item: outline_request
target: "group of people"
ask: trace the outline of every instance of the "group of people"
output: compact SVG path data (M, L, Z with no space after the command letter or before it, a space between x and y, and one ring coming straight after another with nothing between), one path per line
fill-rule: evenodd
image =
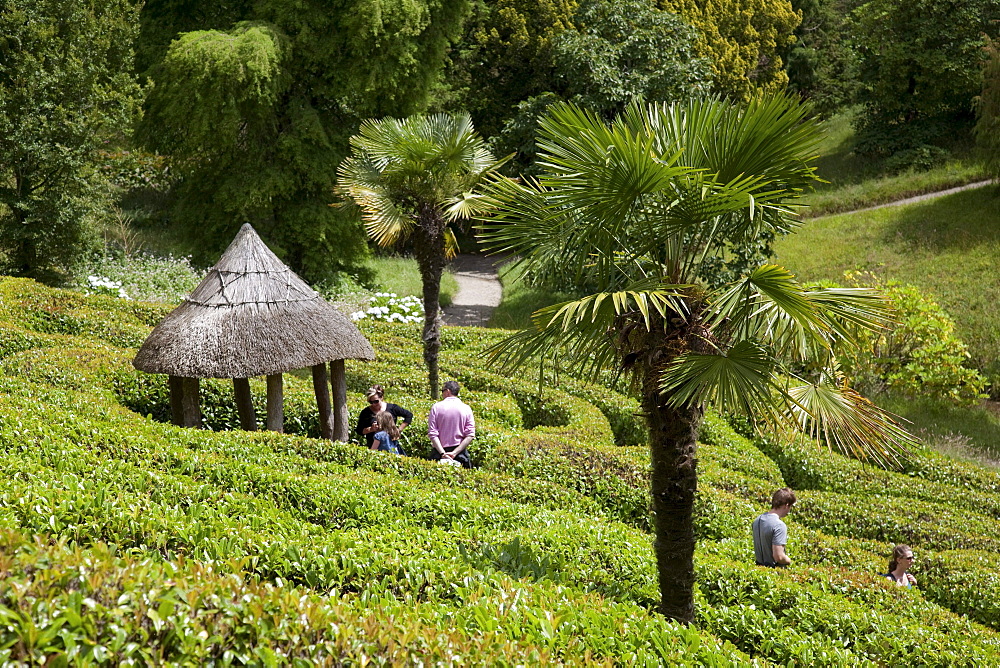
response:
M468 448L475 436L475 423L472 409L459 398L460 386L455 380L449 380L442 385L442 399L433 405L428 416L428 434L433 450L432 456L443 463L472 468ZM368 447L372 450L383 451L401 455L406 454L400 443L401 432L412 423L413 413L396 404L385 401L382 385L373 385L366 393L368 405L360 411L355 432L360 436L364 436Z
M752 524L752 530L756 565L774 568L790 566L792 562L785 550L787 542L787 527L783 520L788 514L796 502L796 494L789 488L785 487L774 492L771 501L771 509L757 517ZM908 572L914 561L913 551L907 544L896 545L889 560L888 571L882 575L902 587L912 587L916 585L916 578Z

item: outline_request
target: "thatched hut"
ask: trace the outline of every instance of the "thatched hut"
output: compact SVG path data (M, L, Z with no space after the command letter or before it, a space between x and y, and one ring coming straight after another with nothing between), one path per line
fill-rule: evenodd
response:
M233 378L235 399L243 429L253 430L257 427L248 378L267 375L267 430L283 431L283 372L311 367L323 437L346 441L349 434L344 359L374 360L375 356L370 344L350 319L327 302L284 264L266 246L249 224L245 224L218 262L186 300L152 330L133 361L134 368L147 372L168 374L173 423L185 426L200 426L201 418L198 393L200 378ZM330 381L334 390L331 410Z

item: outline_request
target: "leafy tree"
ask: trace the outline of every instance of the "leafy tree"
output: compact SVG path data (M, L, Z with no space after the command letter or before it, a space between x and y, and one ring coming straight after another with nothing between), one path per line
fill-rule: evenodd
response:
M575 9L570 20L547 32L545 58L548 64L535 70L532 86L506 92L526 96L501 98L506 106L492 120L494 146L499 154L516 153L518 158L511 165L522 173L530 173L537 119L549 104L559 100L571 101L588 107L609 118L623 110L628 102L640 98L659 101L674 101L708 89L709 83L709 63L694 54L695 31L675 14L657 9L652 0L584 0ZM496 127L496 120L502 121L502 127Z
M793 10L802 14L802 21L794 32L794 42L782 52L789 81L789 89L808 99L820 113L831 113L853 102L856 95L856 82L854 74L854 52L850 45L850 37L848 17L853 8L860 4L861 0L792 0Z
M99 150L128 128L138 110L139 89L132 74L132 46L137 28L136 11L128 0L0 0L0 246L5 254L3 271L40 278L53 278L85 254L95 240L92 229L96 220L109 210L110 196L105 178L99 169Z
M996 36L1000 17L1000 3L995 0L913 0L901 3L894 0L870 0L852 13L852 31L858 58L858 75L866 108L858 120L859 140L857 150L874 155L889 155L903 151L928 151L930 145L969 123L972 117L972 99L980 91L984 35Z
M773 93L783 90L788 80L780 54L794 41L793 32L800 22L802 16L794 10L789 0L658 0L660 8L679 14L700 33L697 49L699 55L710 58L715 91L735 100L747 100L757 93Z
M386 246L411 237L421 277L425 318L423 332L424 358L428 369L431 399L438 396L438 356L440 348L440 283L444 268L457 248L452 224L460 224L475 210L478 197L471 192L485 175L495 170L497 165L481 137L475 132L469 114L436 114L400 119L369 120L363 123L358 134L351 138L352 153L339 167L338 192L352 200L360 210L368 233L379 245Z
M784 269L769 264L753 268L735 282L714 288L701 278L706 259L720 256L764 230L781 231L791 228L790 207L815 177L808 161L817 139L816 127L799 104L779 96L740 107L714 99L671 105L634 105L609 124L573 105L555 105L541 122L539 163L546 168L537 181L495 180L484 194L497 208L482 226L488 248L515 253L526 269L570 276L591 294L536 311L531 326L493 349L495 363L513 367L553 355L595 375L610 367L632 373L650 431L651 493L662 612L685 623L693 620L693 506L697 481L697 440L705 403L714 403L780 425L798 425L856 456L892 463L911 437L843 382L836 370L835 347L854 341L858 330L877 329L887 321L887 301L863 289L805 289Z
M348 153L349 139L364 118L408 114L424 109L431 84L439 74L448 40L459 30L468 0L422 0L401 4L387 0L333 6L322 2L290 4L279 0L264 0L245 6L239 22L221 29L186 32L172 42L161 61L151 69L154 85L139 137L150 147L171 156L180 180L174 192L173 220L188 233L197 260L210 261L225 247L242 223L251 222L291 267L314 281L341 270L356 270L368 247L355 221L326 205L336 180L336 165ZM157 30L164 32L171 16L179 26L188 24L171 13L185 4L153 0L143 11L157 15ZM204 13L214 21L242 5L236 3L224 11Z
M511 116L518 103L553 89L554 67L552 48L552 38L573 25L573 15L578 4L575 0L479 0L474 5L461 38L452 50L446 79L450 84L443 107L468 110L478 128L486 137L496 135Z
M984 64L982 91L976 101L977 123L975 127L975 136L986 166L993 178L1000 178L1000 50L996 41L987 39L986 50L987 58Z

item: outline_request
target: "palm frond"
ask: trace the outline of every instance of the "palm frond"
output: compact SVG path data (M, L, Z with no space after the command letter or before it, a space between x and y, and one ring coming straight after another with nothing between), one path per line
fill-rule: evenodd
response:
M884 467L899 467L908 455L909 449L920 442L896 422L895 416L880 408L846 385L837 385L827 377L812 383L789 387L788 394L791 399L790 410L800 429L807 434L844 454L858 459L875 462Z
M784 391L775 381L775 359L764 347L753 341L741 341L729 349L715 354L687 352L681 355L671 362L661 375L660 389L668 398L668 403L674 407L711 404L725 410L733 410L758 418L765 417L770 422L781 422L781 401L776 401L776 396L784 396Z

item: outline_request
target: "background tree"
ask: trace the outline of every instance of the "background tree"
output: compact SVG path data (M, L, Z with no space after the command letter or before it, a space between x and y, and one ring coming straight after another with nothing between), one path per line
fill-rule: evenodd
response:
M245 7L238 22L221 30L204 30L179 34L150 72L154 82L140 136L147 145L170 156L179 175L171 217L187 234L196 260L208 261L227 245L242 223L251 222L286 263L312 281L341 270L354 271L366 253L365 238L355 221L327 205L336 180L336 166L347 153L349 139L365 117L410 114L425 108L432 84L439 74L448 41L460 28L468 0L424 1L400 4L383 0L334 7L320 2L291 5L277 0L264 0ZM145 5L144 16L155 17L155 33L166 36L170 25L190 26L186 18L174 15L184 3L154 1ZM203 12L215 21L243 6L238 3L224 10Z
M125 0L0 0L0 248L3 252L2 265L5 272L53 280L92 247L95 223L110 210L110 197L106 179L99 168L99 151L110 142L117 142L137 114L140 90L132 74L133 44L137 28L137 15L132 3Z
M852 32L857 51L859 84L866 107L858 119L859 142L856 151L878 156L908 153L897 158L901 166L927 163L945 155L936 145L949 136L966 134L972 123L972 99L981 89L984 35L996 37L1000 16L1000 3L995 0L917 0L901 3L890 0L870 0L852 13Z
M542 274L571 276L576 284L589 287L590 295L536 311L532 326L494 348L496 362L513 368L551 354L595 376L607 367L632 372L650 434L652 507L662 612L681 622L693 621L694 549L692 514L697 482L697 438L706 402L778 424L798 425L858 457L891 463L910 438L871 404L842 384L837 372L834 347L853 340L857 330L877 329L887 320L887 302L870 291L854 289L804 289L782 268L767 264L752 269L734 283L713 288L704 275L715 273L705 259L722 256L763 230L782 231L792 227L789 208L815 177L809 163L818 133L802 107L786 98L772 98L742 108L716 100L691 102L686 105L634 105L610 124L572 105L555 105L541 121L540 162L546 168L537 181L496 180L485 194L497 207L482 229L489 248L516 254L528 270L540 268ZM793 369L810 369L810 375L794 376Z
M714 91L737 101L750 99L755 93L773 93L783 90L788 80L781 57L786 47L794 41L793 32L801 20L801 15L793 10L790 0L658 0L660 8L677 13L697 30L700 36L697 46L697 53L711 61Z
M810 101L818 112L825 114L832 113L852 103L856 98L854 51L851 47L848 18L851 12L862 0L792 0L792 9L802 14L802 20L794 32L794 41L782 52L790 90Z
M380 245L387 246L411 237L422 281L425 320L422 337L432 400L438 397L438 356L440 348L440 284L445 265L458 249L451 224L460 224L475 210L477 197L472 191L484 176L496 169L497 165L481 137L475 132L469 114L436 114L427 116L415 116L405 120L387 119L366 121L351 141L352 153L339 167L338 192L353 201L359 209L369 235Z
M709 63L693 53L697 33L675 14L658 9L652 0L584 0L578 5L557 5L559 11L515 13L502 3L493 8L496 17L511 20L519 29L508 42L481 39L476 54L495 54L495 60L510 58L518 62L524 57L516 48L522 46L535 54L528 64L512 65L513 69L503 74L486 69L479 59L467 71L474 83L469 88L468 107L479 128L485 127L497 155L516 154L509 167L512 172L530 173L538 117L550 103L563 99L588 106L609 118L623 110L627 103L638 98L661 101L682 99L709 89ZM517 74L517 84L497 89L509 74ZM482 90L498 97L483 102Z
M994 179L1000 178L1000 50L996 41L988 39L984 48L987 56L983 66L983 79L981 95L976 99L977 122L975 128L975 136L987 169Z

